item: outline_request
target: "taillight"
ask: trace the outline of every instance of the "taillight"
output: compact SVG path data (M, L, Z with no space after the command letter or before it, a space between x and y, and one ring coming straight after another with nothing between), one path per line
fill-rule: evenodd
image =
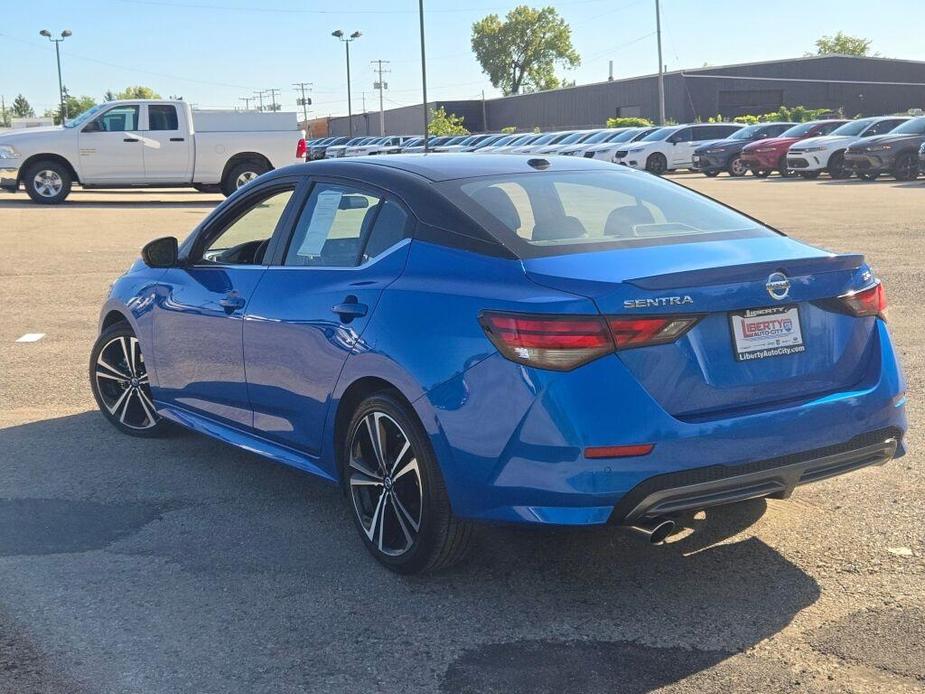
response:
M867 288L840 296L839 299L842 304L851 314L859 317L868 316L877 316L884 317L887 306L885 291L881 282L877 280L874 284Z
M515 362L546 369L565 371L570 370L616 350L667 343L676 340L697 322L698 317L643 317L624 318L597 316L557 316L482 312L480 322L488 337L503 356Z
M614 340L617 349L663 344L674 341L686 332L698 321L700 317L684 317L610 317L608 321Z
M296 158L304 158L307 147L305 138L300 138L297 144L296 153Z

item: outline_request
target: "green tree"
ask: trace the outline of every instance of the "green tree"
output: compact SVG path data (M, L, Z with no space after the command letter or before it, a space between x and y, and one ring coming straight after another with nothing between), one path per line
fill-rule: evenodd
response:
M13 117L22 118L28 118L36 116L34 110L24 96L20 92L14 100L11 107L11 112Z
M96 101L91 96L85 96L75 97L67 93L65 88L65 101L67 108L67 119L74 118L80 114L96 105ZM45 110L44 116L53 118L56 125L61 124L62 120L60 107Z
M138 86L130 86L116 93L115 98L120 100L125 99L159 99L162 97L155 91L149 87L137 85ZM107 92L108 96L112 92Z
M444 108L431 109L428 132L429 136L454 135L464 135L470 133L463 125L464 118L453 114L447 114Z
M817 49L816 55L820 55L837 54L859 56L880 55L876 53L871 54L870 49L872 41L862 37L851 36L840 31L833 36L829 35L825 35L816 40L815 45Z
M503 22L497 14L492 14L473 24L471 40L472 49L484 72L488 75L493 86L502 90L505 95L556 88L561 82L554 72L557 65L568 68L580 65L580 57L572 44L570 27L551 6L537 9L522 5L509 11Z

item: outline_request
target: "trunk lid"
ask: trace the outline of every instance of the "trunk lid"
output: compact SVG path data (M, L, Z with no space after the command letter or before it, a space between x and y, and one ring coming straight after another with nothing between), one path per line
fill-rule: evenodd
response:
M675 343L619 351L616 355L656 400L671 414L683 420L711 419L842 390L863 381L875 346L873 318L858 318L831 310L826 301L870 283L870 274L862 256L830 254L781 236L633 248L528 259L523 261L526 274L533 282L591 298L605 315L630 316L682 314L703 316L699 322ZM790 284L786 298L772 298L768 278L781 272ZM761 319L790 319L788 331L777 332L780 322L770 325L773 333L751 331L769 327ZM787 350L774 346L779 336Z

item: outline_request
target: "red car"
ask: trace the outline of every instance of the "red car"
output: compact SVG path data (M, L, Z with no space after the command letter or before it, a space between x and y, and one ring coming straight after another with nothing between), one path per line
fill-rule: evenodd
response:
M746 145L741 151L741 160L756 176L767 177L775 169L779 171L782 176L788 176L790 172L787 167L787 154L790 146L799 140L826 135L847 121L843 120L818 120L795 125L782 133L779 137L765 139Z

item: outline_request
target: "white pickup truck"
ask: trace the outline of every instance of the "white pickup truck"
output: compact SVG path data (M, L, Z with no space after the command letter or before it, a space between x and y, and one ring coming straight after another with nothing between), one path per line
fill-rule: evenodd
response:
M61 126L10 131L0 134L0 188L16 191L21 183L34 202L49 204L60 203L67 197L73 184L78 183L85 188L192 186L201 191L229 194L261 174L278 167L302 161L305 144L295 113L276 112L272 113L196 110L183 101L145 100L127 100L102 103Z

